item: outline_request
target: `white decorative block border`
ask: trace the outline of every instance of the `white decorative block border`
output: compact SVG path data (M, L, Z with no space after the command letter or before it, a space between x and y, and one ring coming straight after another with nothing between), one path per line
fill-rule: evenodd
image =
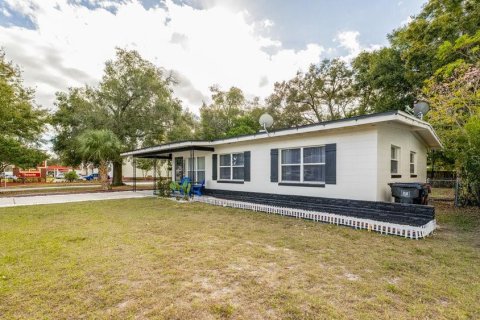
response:
M419 239L424 238L432 233L436 227L436 221L433 220L422 226L411 226L354 217L347 216L336 214L299 209L279 207L267 205L216 198L208 196L203 196L199 197L195 197L194 201L220 206L236 208L256 211L269 213L322 222L332 224L349 226L358 229L364 229L381 233L382 234L396 235L412 239Z

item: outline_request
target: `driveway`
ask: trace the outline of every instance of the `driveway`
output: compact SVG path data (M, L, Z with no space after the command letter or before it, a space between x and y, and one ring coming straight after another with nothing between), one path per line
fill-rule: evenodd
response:
M92 201L107 200L150 197L153 196L151 189L146 191L139 191L135 192L129 191L112 192L86 193L69 194L59 195L46 195L22 197L10 197L0 198L0 207L8 207L32 205L49 204L76 202Z

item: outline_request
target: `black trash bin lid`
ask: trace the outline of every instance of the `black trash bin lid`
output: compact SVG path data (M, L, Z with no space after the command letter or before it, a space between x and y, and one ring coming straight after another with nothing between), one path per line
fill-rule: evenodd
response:
M427 187L428 184L426 183L403 183L399 182L397 183L391 183L387 184L392 188L394 187L407 188L411 188L422 189L426 187Z

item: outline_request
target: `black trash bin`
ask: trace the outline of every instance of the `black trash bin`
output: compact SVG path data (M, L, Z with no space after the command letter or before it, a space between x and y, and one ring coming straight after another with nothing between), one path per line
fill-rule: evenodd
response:
M391 186L392 195L397 203L417 204L428 205L428 195L431 189L429 184L425 183L389 183L390 188Z

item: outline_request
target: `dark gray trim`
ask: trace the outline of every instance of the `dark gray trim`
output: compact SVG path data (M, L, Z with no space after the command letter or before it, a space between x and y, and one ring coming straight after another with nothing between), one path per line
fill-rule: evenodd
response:
M403 176L398 174L397 174L393 174L392 173L391 178L400 178Z
M172 160L172 154L167 155L163 156L164 155L150 154L145 155L135 156L135 158L148 159L159 159Z
M335 143L333 144L327 144L325 147L325 183L328 184L336 184L336 164L337 160L336 153L336 145Z
M278 175L279 153L279 149L271 149L270 152L270 159L271 157L270 165L271 169L270 180L272 182L278 182Z
M212 154L212 180L217 180L217 170L218 172L217 165L217 154Z
M415 174L411 174L410 176L411 178L415 178L418 176Z
M244 184L244 181L227 180L226 180L218 180L217 183L222 183L237 184Z
M424 225L435 218L435 207L426 205L410 204L384 202L355 200L304 196L299 196L284 194L256 193L251 192L211 189L205 189L205 194L220 198L275 206L280 207L295 208L307 210L318 211L380 221L395 223L405 225L419 226Z
M251 159L251 152L249 151L245 151L244 154L244 181L250 181Z
M281 182L277 184L280 186L288 186L305 187L317 187L324 188L325 186L325 184L321 184L305 183L295 183L285 182Z

